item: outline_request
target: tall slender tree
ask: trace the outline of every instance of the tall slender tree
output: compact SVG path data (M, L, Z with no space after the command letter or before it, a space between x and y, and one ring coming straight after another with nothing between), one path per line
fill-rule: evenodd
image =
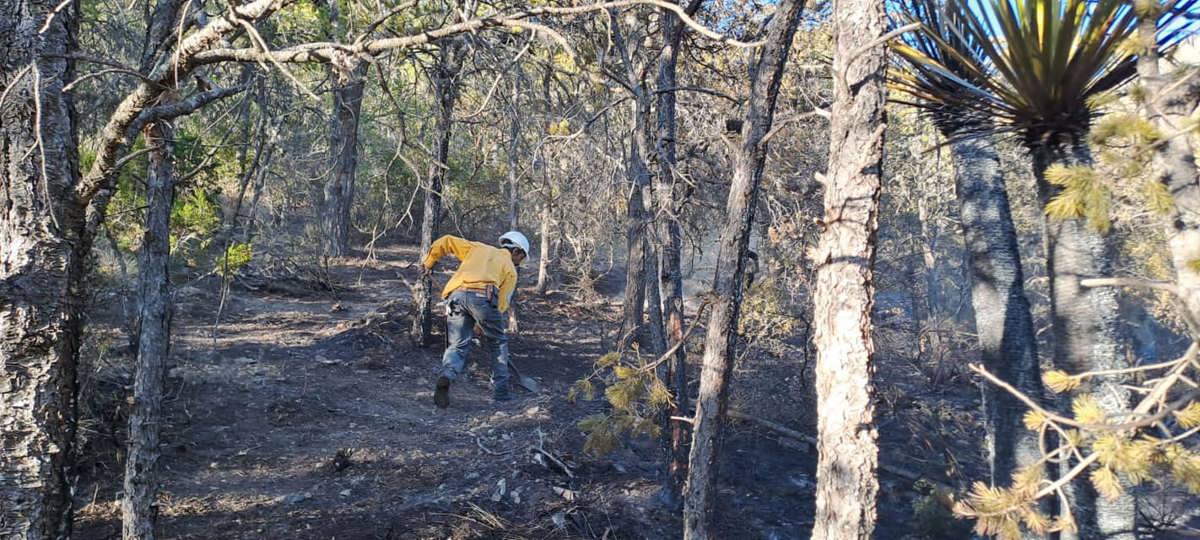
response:
M698 397L694 416L683 511L685 540L697 540L716 537L713 527L720 438L728 404L728 392L738 338L737 330L742 298L747 251L767 150L766 137L772 126L776 102L792 42L803 11L805 0L782 0L768 25L765 42L752 67L751 85L739 143L733 155L733 173L718 249L718 264L714 278L714 291L717 299L709 315Z
M339 62L332 62L327 66L332 84L332 109L329 140L329 176L322 191L321 220L325 255L337 257L347 255L358 160L358 129L362 106L367 62L347 57Z
M814 340L817 351L816 371L818 449L816 511L812 538L822 540L870 539L875 526L876 515L878 450L875 424L871 324L871 308L874 294L873 267L881 181L883 140L885 125L885 45L880 39L886 30L884 3L870 0L835 0L833 8L834 55L832 72L834 81L828 173L824 176L824 229L813 257L816 270L814 297Z
M615 10L609 10L614 23L610 27L610 34L621 70L622 77L614 77L632 94L629 105L631 128L625 162L625 172L628 183L626 202L626 239L627 251L622 322L618 337L618 349L623 350L633 342L642 342L645 329L647 296L657 299L656 291L647 291L647 275L657 267L657 256L654 244L650 240L651 213L648 206L652 200L652 173L649 162L652 152L650 141L652 102L652 90L644 76L650 53L644 47L648 25L646 19L639 17L620 18ZM661 336L661 321L650 317L651 332ZM616 22L623 19L637 21L627 25ZM654 350L656 345L646 348ZM657 345L658 339L651 339Z
M326 67L332 87L332 112L330 116L328 175L321 195L320 216L324 256L339 257L347 254L358 162L359 138L359 126L367 66L365 58L351 54L338 53L332 56ZM327 38L334 42L347 36L350 25L349 14L342 14L338 0L329 0L328 5L329 21Z
M1139 83L1144 89L1143 104L1147 116L1163 138L1156 146L1156 164L1158 179L1173 201L1166 217L1168 246L1184 306L1192 323L1200 323L1200 174L1196 162L1196 149L1191 136L1179 133L1187 128L1190 116L1200 103L1200 76L1185 69L1177 69L1172 73L1163 73L1160 49L1163 42L1173 43L1177 34L1194 25L1160 28L1163 13L1169 10L1194 9L1195 1L1169 0L1163 3L1156 0L1139 4L1140 16L1137 33L1139 52L1137 67Z
M682 22L669 9L660 10L663 20L660 31L663 47L659 55L655 83L657 92L655 142L658 168L654 188L661 246L661 272L657 279L661 294L664 334L667 348L678 344L683 338L682 230L678 215L682 208L682 183L676 181L677 149L676 102L678 57L684 31ZM680 346L666 364L665 377L675 401L663 412L664 444L668 460L663 495L673 506L679 503L686 477L688 424L672 419L682 417L688 409L688 398L685 348ZM704 0L690 0L684 11L690 15L696 13Z
M427 254L440 227L442 194L449 171L449 148L453 131L453 112L459 96L459 77L466 50L462 41L458 39L450 39L443 42L437 52L437 58L430 70L430 81L434 91L436 120L436 140L433 161L430 166L429 183L424 192L424 203L422 213L421 242L420 246L422 258ZM431 276L421 278L420 291L417 297L418 316L414 320L413 334L422 346L427 346L432 342L433 306L434 291Z
M152 148L146 190L146 216L138 278L139 304L137 343L137 367L134 380L133 407L130 417L122 505L122 536L124 540L152 540L155 536L156 510L154 506L158 488L157 462L160 456L159 443L163 384L170 347L170 330L173 307L170 295L169 264L170 238L170 216L175 197L176 175L174 164L174 129L167 121L159 121L148 125L144 131L145 145Z

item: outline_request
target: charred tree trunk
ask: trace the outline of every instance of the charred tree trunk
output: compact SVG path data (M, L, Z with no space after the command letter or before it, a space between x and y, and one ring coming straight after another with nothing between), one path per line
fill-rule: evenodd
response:
M666 350L663 320L662 298L660 287L660 277L659 241L655 236L655 218L649 207L654 203L652 176L646 158L652 154L648 106L648 99L644 127L633 138L640 149L642 175L641 198L641 229L643 256L642 262L643 268L641 274L646 316L644 331L648 343L643 344L656 357Z
M649 111L648 96L642 94L635 97L633 104L634 132L631 138L628 159L626 165L629 184L629 194L627 200L626 233L628 255L627 260L622 323L618 340L618 350L625 350L632 342L641 340L644 321L646 254L646 241L647 213L645 205L645 193L650 182L650 174L643 153L645 146L641 143Z
M824 228L813 260L817 270L814 298L815 343L817 350L816 379L818 411L818 449L816 509L813 538L819 540L871 539L876 517L878 448L874 416L871 316L874 289L873 276L885 115L885 47L879 40L886 30L884 3L870 0L835 0L833 11L835 46L833 63L834 99L831 111L831 136L828 171L824 184Z
M728 401L728 391L737 341L737 326L743 292L744 266L766 154L765 136L770 130L780 83L803 7L803 0L781 0L767 30L766 42L754 67L740 145L733 157L733 176L728 197L726 221L722 228L714 286L717 299L709 316L699 393L696 404L684 499L684 538L688 540L706 539L714 536L713 528L717 473L718 448Z
M443 46L439 53L439 62L432 69L430 75L437 104L437 139L434 162L431 166L428 189L425 189L421 233L421 261L425 258L440 227L442 192L448 173L449 144L452 136L453 114L459 91L457 78L462 59L463 49L456 43L452 41ZM414 321L413 333L420 345L427 348L432 342L434 291L431 277L422 277L416 295L418 315Z
M1079 283L1084 278L1113 276L1117 247L1083 219L1055 219L1047 216L1045 223L1045 245L1050 286L1051 316L1053 328L1053 358L1057 367L1071 373L1129 367L1129 359L1122 345L1118 294L1115 288L1085 288ZM1089 480L1082 478L1073 484L1070 496L1074 503L1074 515L1079 524L1078 539L1097 538L1131 540L1135 539L1136 515L1136 500L1128 490L1113 502L1098 496ZM1060 144L1029 144L1042 207L1058 195L1062 188L1049 183L1046 178L1046 170L1053 166L1091 166L1092 158L1082 135L1066 135L1069 140ZM1091 393L1110 416L1129 409L1131 394L1122 387L1120 377L1088 379L1076 394Z
M1024 286L1017 233L1011 215L1010 207L997 153L989 141L973 139L953 142L950 146L954 159L956 187L961 212L971 283L971 294L982 361L987 369L1035 400L1041 401L1043 395L1034 324ZM1041 457L1037 434L1023 427L1022 418L1025 407L1010 394L986 382L982 387L987 436L985 443L993 485L1006 482L1017 468L1035 464Z
M348 69L331 64L329 71L334 84L333 93L333 111L330 137L329 160L330 175L324 187L321 222L324 231L325 255L338 258L347 254L351 221L351 210L354 193L358 148L358 128L365 82L366 63L360 62Z
M69 538L71 521L70 459L76 423L76 367L84 293L83 281L92 240L85 230L83 205L74 190L79 180L75 116L70 94L62 91L65 82L73 79L73 64L65 58L76 50L75 34L79 18L77 2L56 7L57 3L0 0L0 92L6 96L0 104L0 221L0 480L0 537L20 539Z
M675 182L676 152L676 99L674 90L677 85L677 57L682 34L682 24L671 10L662 9L664 21L662 33L664 49L660 54L656 79L657 96L656 135L656 148L659 169L655 179L655 191L661 247L661 267L658 277L661 296L665 345L669 348L683 340L683 286L681 264L682 232L678 217L683 197ZM685 346L681 346L666 364L665 380L674 398L674 404L663 413L662 425L667 467L662 497L672 508L680 505L685 480L688 455L688 424L670 419L684 416L689 409L688 400ZM701 0L694 0L686 9L690 15L699 8Z
M1156 163L1160 175L1158 179L1173 199L1174 205L1167 217L1167 238L1178 285L1193 324L1200 323L1200 173L1195 162L1196 150L1191 135L1174 135L1164 140L1157 146ZM1200 98L1200 79L1189 73L1190 81L1181 84L1172 77L1160 73L1160 58L1157 47L1157 17L1146 17L1139 22L1138 36L1143 54L1139 54L1137 65L1140 84L1145 88L1147 112L1152 124L1164 135L1174 134L1185 127Z
M169 277L170 217L175 195L174 145L172 127L165 122L154 122L143 131L147 147L156 148L150 154L149 175L146 192L147 207L139 273L140 308L138 320L138 341L133 410L130 417L122 505L122 537L126 540L145 540L155 538L156 509L155 504L159 483L157 462L160 456L159 441L165 369L169 351L172 308Z
M664 334L662 300L660 285L660 263L655 240L649 236L653 229L653 224L648 218L646 227L647 237L644 242L644 258L645 270L643 274L646 307L648 348L654 357L661 355L666 349L666 338Z

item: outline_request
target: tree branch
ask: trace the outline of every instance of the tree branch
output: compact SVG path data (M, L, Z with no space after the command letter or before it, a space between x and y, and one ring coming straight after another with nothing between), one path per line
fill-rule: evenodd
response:
M350 44L327 42L309 43L272 51L262 51L255 48L224 48L205 51L196 55L194 61L196 65L220 62L258 62L269 61L290 63L301 62L328 62L336 52L373 55L393 50L410 48L431 43L452 36L490 28L509 27L527 29L531 26L523 20L541 16L566 16L586 14L615 8L642 5L656 6L674 12L685 25L706 38L733 46L750 48L761 46L763 41L746 42L725 36L705 27L691 17L679 5L659 0L615 0L600 3L569 7L556 7L550 6L531 8L506 14L496 14L442 26L413 35L369 40L360 40Z

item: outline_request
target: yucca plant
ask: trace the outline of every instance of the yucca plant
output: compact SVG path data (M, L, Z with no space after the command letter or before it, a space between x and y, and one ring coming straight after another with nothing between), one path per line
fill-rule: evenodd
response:
M893 86L915 98L911 103L928 110L952 140L972 140L991 133L1015 134L1030 152L1041 201L1047 211L1046 242L1054 332L1054 363L1075 372L1126 367L1117 314L1117 295L1112 289L1086 289L1079 279L1112 274L1115 249L1104 237L1107 219L1097 219L1096 202L1104 202L1104 184L1080 171L1092 162L1086 139L1101 98L1131 79L1135 73L1137 48L1132 45L1139 18L1133 6L1122 0L980 0L910 1L895 18L919 24L919 29L892 45L905 66L893 76ZM1073 497L1082 537L1133 538L1135 507L1128 495L1113 501L1097 501L1087 485L1079 485ZM1089 388L1110 415L1126 409L1130 397L1115 379ZM1167 9L1158 27L1172 29L1173 10ZM1182 33L1174 30L1163 32L1163 40L1175 39Z
M976 68L989 65L983 45L971 35L955 29L962 23L937 0L905 0L892 18L893 27L919 20L926 31L911 34L893 47L901 53L889 76L890 84L904 96L892 100L924 108L947 141L951 154L972 283L971 290L981 360L987 369L1039 402L1042 394L1035 329L1025 289L1018 240L999 158L989 134L998 128L990 114L961 102L978 99L976 92L962 87L966 84L984 86L987 72ZM1025 429L1021 421L1022 404L1008 393L990 385L984 387L983 414L988 435L985 441L992 485L1007 480L1017 470L1037 463L1041 456L1038 434ZM921 59L929 59L936 63L936 69L929 69ZM954 100L937 98L960 93Z
M990 124L988 132L1016 132L1029 145L1073 145L1086 133L1095 112L1089 101L1129 80L1135 73L1135 57L1127 43L1136 31L1137 16L1123 0L952 0L945 2L907 2L921 6L898 15L923 26L892 47L911 67L896 80L896 86L919 99L914 105L934 110L947 108L966 115L965 121L983 120Z

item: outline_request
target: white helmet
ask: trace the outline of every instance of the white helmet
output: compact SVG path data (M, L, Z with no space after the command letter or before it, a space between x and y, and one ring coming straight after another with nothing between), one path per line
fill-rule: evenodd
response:
M499 244L501 248L515 247L524 251L527 256L530 254L530 245L528 239L521 233L517 231L510 231L499 237Z

